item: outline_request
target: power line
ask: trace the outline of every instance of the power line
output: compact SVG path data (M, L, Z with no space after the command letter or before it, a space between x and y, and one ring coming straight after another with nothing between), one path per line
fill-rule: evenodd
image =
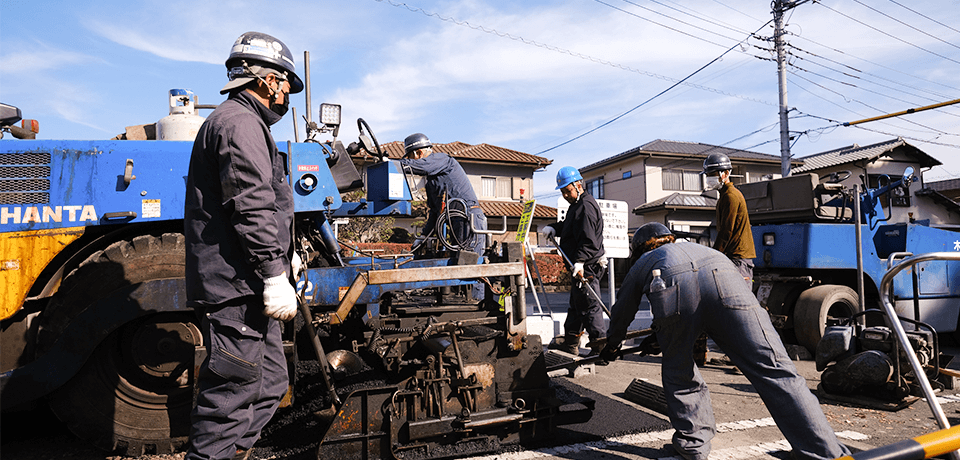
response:
M534 155L540 155L572 142L600 129L610 124L650 102L674 88L712 64L717 61L740 45L738 42L718 56L681 80L647 100L629 110L586 132L566 141L537 153ZM770 23L768 22L759 28L758 31Z
M903 93L912 96L934 102L941 100L934 98L913 93L869 80L828 66L812 60L807 59L792 53L789 53L792 57L840 74L853 79ZM874 93L882 96L891 98L903 102L907 102L894 97L879 93ZM809 71L795 64L787 63L791 66L801 70ZM852 85L865 91L871 91L856 85ZM951 115L960 116L960 115L950 114ZM840 82L846 84L848 83Z
M411 12L418 13L460 26L519 42L523 44L533 46L579 58L587 61L670 82L678 82L677 79L615 63L566 49L538 42L508 33L504 33L492 28L472 24L466 21L461 21L455 18L442 16L405 3L397 3L391 0L373 0L380 3L386 3L392 6L406 9ZM705 91L771 106L777 106L774 103L693 83L682 83L686 86Z
M955 63L960 64L960 61L955 60L946 56L940 54L917 45L889 33L872 26L848 15L823 4L822 2L814 2L817 4L851 20L865 26L891 38L931 54L941 58Z
M899 23L914 30L934 39L946 44L954 47L960 49L960 46L955 45L940 38L904 22L901 20L887 14L861 2L860 0L852 0L855 2L873 11Z
M789 64L792 68L812 74L824 79L874 94L885 97L908 104L914 104L911 102L875 91L850 83L841 81L803 68L793 64ZM860 103L872 109L883 112L881 109L867 105L867 104L855 99L850 99L856 102ZM847 97L835 92L846 100ZM794 71L790 73L797 75Z
M839 65L857 73L862 74L885 81L906 87L911 89L928 93L938 98L937 100L949 98L949 96L926 89L918 87L894 80L889 79L879 75L874 74L870 72L864 71L847 64L834 60L828 57L822 56L802 48L800 48L793 44L789 44L790 48L799 52ZM791 54L799 59L805 59L795 54Z
M956 144L947 143L924 139L888 132L872 129L859 125L851 125L846 127L850 127L885 135L905 139L936 145L960 149L960 145ZM842 122L825 117L818 116L810 114L805 114L806 116L819 119L836 124L817 129L824 129L836 127L845 127L844 122Z
M848 102L855 102L875 111L883 113L883 110L872 106L860 100L848 97L840 93L802 76L791 70L791 74L825 90L833 93L839 96ZM909 120L902 120L908 123L916 125L930 130L935 134L947 134L952 135L954 134L946 132ZM852 111L851 112L863 117L865 116Z
M760 21L762 19L755 18L734 8L729 6L722 2L718 0L713 0L714 2L746 17L756 21Z
M620 8L609 4L601 0L594 0L597 2L643 20L696 39L719 46L724 46L694 35L665 25ZM629 0L621 0L626 3L661 16L668 18L699 30L713 34L726 39L740 42L735 39L703 28L675 18L647 7L640 5Z
M851 57L894 72L932 84L937 85L955 91L960 91L960 89L949 86L940 82L930 80L906 73L898 69L850 54L843 51L821 43L809 38L794 33L786 32L799 38L840 54ZM938 95L945 98L946 96L942 95Z
M894 0L889 0L893 3L933 22L949 29L955 32L960 33L960 31L948 25L938 21L921 13L910 8Z
M678 8L674 7L657 0L649 0L652 2L678 12L709 23L732 31L738 34L743 34L748 33L747 31L725 23L721 21L714 20L709 18L705 18L696 14L684 11L679 8L684 6L677 4ZM669 2L675 4L675 2Z

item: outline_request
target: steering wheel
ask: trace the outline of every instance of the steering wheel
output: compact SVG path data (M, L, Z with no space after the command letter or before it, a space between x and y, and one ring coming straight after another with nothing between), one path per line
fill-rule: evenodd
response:
M836 171L831 173L824 179L820 182L833 183L839 183L845 180L851 176L851 172L848 170L843 170L841 171Z
M381 148L375 136L367 123L362 118L358 118L357 122L359 131L359 138L360 146L368 152L372 153L382 161L386 161L388 157L386 153Z

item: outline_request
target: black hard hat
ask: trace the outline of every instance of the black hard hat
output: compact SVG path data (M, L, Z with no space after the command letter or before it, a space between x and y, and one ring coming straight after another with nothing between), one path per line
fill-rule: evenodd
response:
M658 222L651 222L643 225L637 229L631 242L631 252L638 257L640 256L636 253L643 244L652 238L672 235L672 232L664 225Z
M732 165L730 160L724 153L710 153L704 161L702 174L711 174L720 171L732 170Z
M303 90L304 86L302 81L296 73L295 64L292 53L283 42L267 34L258 32L248 32L241 35L235 42L225 63L230 81L221 91L222 94L243 86L257 78L242 66L245 61L248 66L260 65L285 73L290 85L290 93L298 93Z
M432 143L427 136L421 133L416 133L410 135L405 138L404 143L405 155L410 155L413 151L424 148L432 147Z

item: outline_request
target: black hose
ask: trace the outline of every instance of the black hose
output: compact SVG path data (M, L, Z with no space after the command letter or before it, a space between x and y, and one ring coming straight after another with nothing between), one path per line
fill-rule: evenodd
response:
M468 228L471 233L468 209L464 200L457 198L451 198L446 204L437 219L435 226L435 231L443 246L450 251L458 251L465 248L465 242L460 240L453 226L453 218L462 218L467 221ZM453 240L452 244L448 239L442 236L442 226L446 223L448 230L448 234ZM463 210L452 210L452 203L458 203L462 206ZM470 236L468 236L467 240L470 240Z

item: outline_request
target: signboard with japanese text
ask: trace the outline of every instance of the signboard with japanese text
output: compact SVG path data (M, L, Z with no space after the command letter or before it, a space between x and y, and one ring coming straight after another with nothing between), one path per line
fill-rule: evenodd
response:
M519 223L516 235L516 242L522 242L526 241L529 229L536 205L536 200L530 200L525 202Z
M597 202L600 207L604 224L603 241L606 258L629 258L629 242L628 227L629 207L626 201L602 200L598 199ZM557 203L558 215L557 221L563 221L570 204L560 196Z

